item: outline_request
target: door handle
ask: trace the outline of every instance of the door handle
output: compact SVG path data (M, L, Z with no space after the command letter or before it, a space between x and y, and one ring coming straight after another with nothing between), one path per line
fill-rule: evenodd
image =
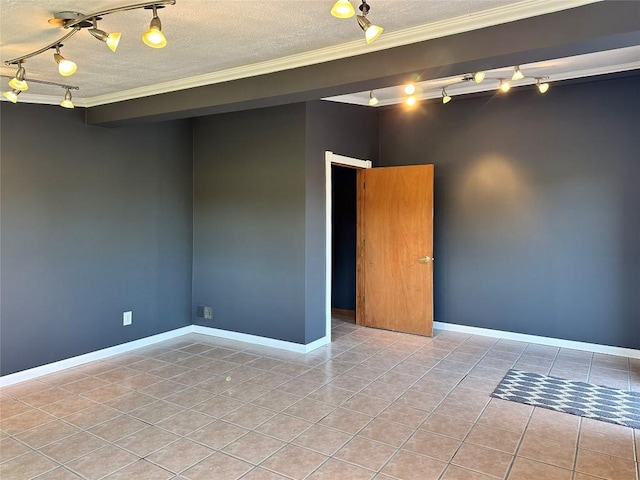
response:
M430 262L435 260L435 259L429 256L426 256L418 258L418 261L422 263L430 263Z

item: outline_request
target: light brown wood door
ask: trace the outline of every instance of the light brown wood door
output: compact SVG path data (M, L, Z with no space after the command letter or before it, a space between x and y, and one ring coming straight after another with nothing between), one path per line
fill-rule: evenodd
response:
M431 336L433 332L433 200L434 168L432 164L415 166L387 167L360 170L358 174L358 302L358 323L372 327Z

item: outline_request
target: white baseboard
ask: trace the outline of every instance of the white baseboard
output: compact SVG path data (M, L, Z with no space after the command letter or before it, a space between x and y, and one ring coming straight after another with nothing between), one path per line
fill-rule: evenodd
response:
M550 346L586 351L611 355L631 357L640 359L640 350L596 344L559 339L554 338L489 329L441 322L434 322L434 328L442 330L485 336Z
M192 330L192 325L188 326L122 344L81 355L11 374L0 377L0 387L6 386L32 379L52 373L116 355L164 341L190 333Z
M301 344L248 334L219 329L204 326L194 325L192 332L207 335L259 345L286 350L297 353L308 353L320 347L325 345L329 342L326 336L308 344Z

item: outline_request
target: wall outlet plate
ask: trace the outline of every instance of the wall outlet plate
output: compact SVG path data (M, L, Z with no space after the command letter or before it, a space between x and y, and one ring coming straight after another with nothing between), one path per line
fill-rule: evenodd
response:
M212 307L209 307L205 306L204 309L204 319L211 320L213 319L213 314Z
M132 311L125 311L127 312L123 312L123 326L127 326L132 324Z

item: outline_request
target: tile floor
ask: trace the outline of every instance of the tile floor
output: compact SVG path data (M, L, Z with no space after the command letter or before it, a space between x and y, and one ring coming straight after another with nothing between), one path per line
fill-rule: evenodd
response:
M332 345L304 355L194 334L1 389L0 394L0 479L79 479L300 480L368 479L465 480L497 479L523 480L638 480L640 431L491 398L489 394L510 367L640 391L640 360L589 353L450 332L438 332L433 339L364 328L335 320Z

